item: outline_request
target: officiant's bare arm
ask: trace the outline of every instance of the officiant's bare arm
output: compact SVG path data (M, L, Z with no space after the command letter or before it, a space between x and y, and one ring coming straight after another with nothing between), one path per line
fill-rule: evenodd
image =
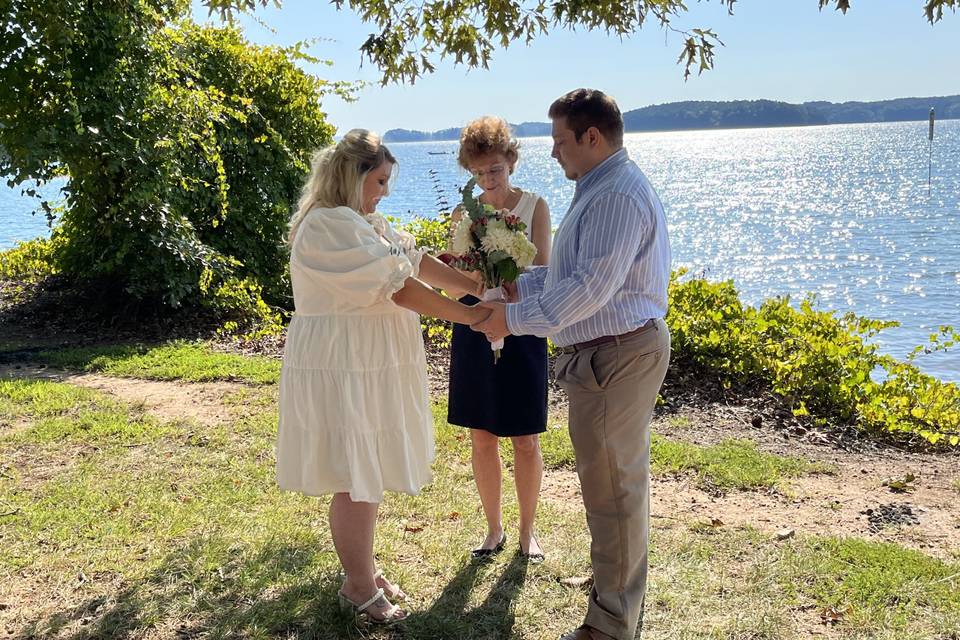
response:
M441 295L419 280L411 277L406 280L403 287L392 296L393 302L400 306L420 314L467 325L480 322L488 316L491 311L476 306L472 307L464 305L452 299Z
M538 198L532 218L531 227L531 239L538 251L532 265L538 266L547 265L550 259L552 240L552 231L550 214L547 204L543 198Z

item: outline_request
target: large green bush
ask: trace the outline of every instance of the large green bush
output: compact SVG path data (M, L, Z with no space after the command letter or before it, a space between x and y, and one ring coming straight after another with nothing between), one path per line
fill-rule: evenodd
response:
M240 301L286 303L284 227L306 172L309 151L331 141L333 130L324 120L319 101L328 90L338 89L300 71L293 63L298 51L251 46L232 28L197 27L185 19L190 5L176 0L121 0L91 8L81 0L14 0L1 10L7 27L0 52L0 143L7 152L0 160L0 169L12 185L67 176L65 212L55 233L57 265L65 276L144 299L161 300L171 306L198 300L233 308Z
M960 445L960 388L922 373L911 361L920 352L953 348L959 336L947 326L931 338L931 344L917 348L905 363L879 353L873 338L880 331L897 324L819 310L808 299L794 307L786 297L768 300L758 307L743 305L733 283L684 278L684 271L674 272L670 285L670 309L667 320L672 336L672 369L713 375L729 387L742 385L767 389L782 397L797 415L809 416L815 423L849 423L869 431L919 436L934 444ZM0 277L30 278L50 274L50 242L38 240L0 254ZM443 244L445 220L418 219L404 226L418 237L418 245L436 248ZM423 318L424 335L435 345L446 346L450 338L450 323ZM241 309L248 302L237 291L220 294Z
M232 270L236 277L251 279L264 288L265 298L273 304L291 307L285 240L288 222L309 168L309 153L331 142L335 128L325 122L319 103L330 85L299 70L293 63L296 51L251 46L233 29L202 28L186 23L165 33L174 59L180 63L180 78L196 78L195 85L214 87L219 100L229 106L224 117L212 122L211 153L206 159L196 154L189 144L183 145L183 159L198 187L186 191L185 211L201 242L240 263ZM206 186L223 184L224 196Z

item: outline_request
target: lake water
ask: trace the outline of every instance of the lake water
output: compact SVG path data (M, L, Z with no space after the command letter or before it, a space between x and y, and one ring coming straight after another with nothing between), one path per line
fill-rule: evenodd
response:
M886 352L902 357L942 324L960 324L960 120L938 122L932 149L932 183L929 195L927 122L712 131L627 134L625 144L631 156L646 173L662 198L669 221L674 264L714 279L733 279L747 301L756 304L768 296L818 294L820 307L902 322L902 326L882 332L879 342ZM380 204L383 212L403 217L436 215L438 196L453 204L458 200L457 188L469 177L456 167L456 142L391 144L401 168L392 194ZM550 157L549 138L522 139L521 158L513 183L544 196L551 209L554 226L560 222L575 190ZM6 188L0 191L0 248L47 232L42 215L30 217L31 201ZM923 370L947 380L960 380L960 349L921 357Z

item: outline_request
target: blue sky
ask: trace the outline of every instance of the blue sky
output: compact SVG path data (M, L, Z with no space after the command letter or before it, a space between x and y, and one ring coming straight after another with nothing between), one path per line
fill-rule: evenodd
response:
M956 44L960 39L960 14L947 13L942 21L931 26L922 14L922 0L875 0L856 2L845 16L831 9L819 12L817 0L741 0L730 17L721 2L690 2L690 11L674 23L680 28L711 27L727 45L717 49L715 69L683 82L682 69L676 62L681 43L680 35L666 34L653 23L624 41L602 33L558 31L525 47L522 42L496 53L489 70L468 70L443 61L435 73L410 86L379 86L379 71L360 57L358 48L373 29L348 10L338 11L325 0L283 0L282 8L260 8L254 16L274 29L274 34L246 15L240 21L251 42L288 45L309 38L328 38L312 48L313 55L334 61L332 66L306 66L313 73L332 80L363 80L370 83L352 104L332 96L323 104L331 122L342 131L358 126L383 131L393 128L430 130L461 125L476 116L491 112L512 122L546 121L546 109L553 99L574 87L593 86L614 95L624 111L652 104L685 100L771 99L798 102L810 100L874 100L911 96L960 94L960 72L956 67ZM194 0L195 17L202 21L208 15L199 0Z

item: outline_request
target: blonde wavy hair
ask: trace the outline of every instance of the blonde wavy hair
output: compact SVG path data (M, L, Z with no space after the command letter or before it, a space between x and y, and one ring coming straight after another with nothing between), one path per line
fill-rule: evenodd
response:
M332 208L342 206L347 206L362 214L362 198L363 182L369 172L379 167L385 162L396 164L396 160L377 134L364 129L352 129L337 144L315 151L311 161L311 174L303 188L296 211L291 217L288 241L292 244L302 220L309 211L316 207Z
M511 174L519 158L519 142L513 135L507 122L501 118L490 116L483 116L468 123L461 131L458 164L469 172L471 161L488 154L502 154L510 164Z

